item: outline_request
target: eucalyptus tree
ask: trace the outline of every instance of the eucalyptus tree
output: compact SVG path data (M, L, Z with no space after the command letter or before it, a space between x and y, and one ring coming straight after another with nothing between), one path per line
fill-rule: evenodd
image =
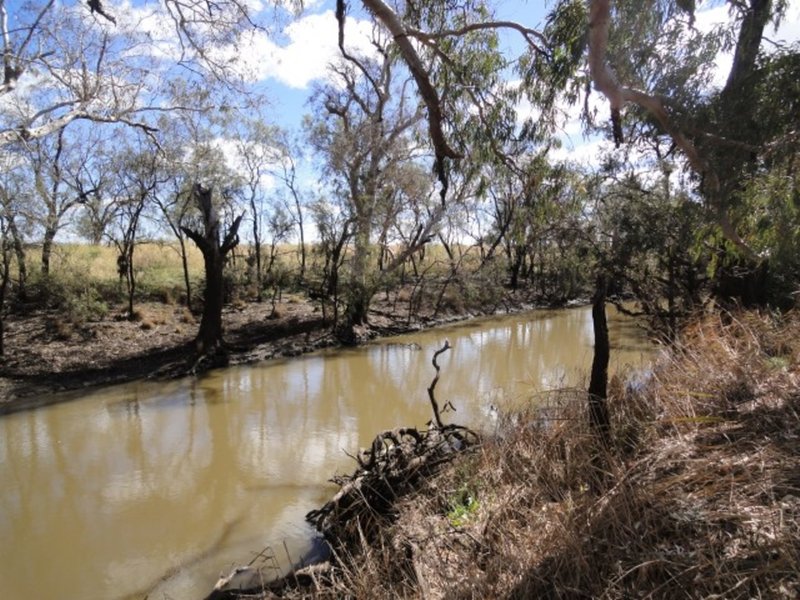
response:
M268 125L263 118L246 118L237 124L237 129L233 141L234 161L241 178L240 192L250 211L252 243L252 256L247 261L252 261L258 303L263 300L264 278L263 249L266 205L271 176L275 165L280 159L273 140L277 137L277 129ZM270 255L271 261L270 268L274 260L272 251Z
M292 218L298 234L299 250L299 265L298 282L303 285L306 275L307 252L306 243L306 227L305 222L306 194L301 185L298 170L298 161L302 159L303 149L300 142L285 130L277 130L276 148L278 152L277 165L272 171L272 175L280 180L283 184L291 198L291 202L284 202L284 206Z
M28 275L26 246L31 227L31 216L27 209L26 194L25 190L29 180L23 164L17 155L5 151L0 152L3 163L0 173L0 208L6 229L6 235L11 244L16 262L16 275L17 297L22 302L27 301L27 287Z
M195 184L200 183L219 192L214 196L217 209L220 214L231 213L230 204L236 192L240 190L241 181L233 171L234 165L229 165L221 142L224 138L229 118L221 108L227 105L219 99L215 106L210 104L211 92L198 84L190 82L182 82L180 86L173 88L172 93L178 97L173 101L187 108L159 119L158 146L157 154L159 167L163 172L164 185L159 185L154 192L153 199L167 228L175 237L178 243L177 250L181 259L187 308L192 307L193 295L189 266L187 238L184 230L186 226L202 229L202 225L199 221L199 211L193 191Z
M796 136L796 91L789 83L796 73L790 59L798 50L786 47L772 52L764 48L766 27L782 19L787 3L781 0L730 1L728 23L710 30L696 27L695 2L672 0L560 0L554 4L543 25L496 20L488 2L420 2L391 5L381 0L363 0L363 4L396 39L428 108L429 130L438 156L457 159L469 151L460 138L451 101L459 76L476 60L470 51L487 32L503 29L518 33L527 45L520 56L507 56L504 64L513 65L522 81L518 91L540 109L536 120L529 123L533 129L545 127L559 105L576 103L589 82L610 102L610 130L618 145L626 139L627 122L649 123L651 135L667 135L697 178L697 189L724 236L746 256L755 257L751 248L738 232L730 214L744 175L781 149L793 147ZM714 87L713 76L719 51L730 50L734 57L722 88ZM783 102L776 102L763 83L769 80L780 89ZM486 106L485 96L471 94L478 108ZM764 119L770 104L777 118ZM432 64L424 60L430 51L437 60ZM490 94L491 88L482 85L481 94ZM636 109L625 115L627 105Z
M55 238L74 209L80 204L81 198L68 184L66 173L74 168L81 159L79 152L86 149L80 148L75 138L67 134L66 129L61 129L54 136L35 139L21 143L21 152L29 177L29 187L24 193L31 213L41 231L41 273L45 278L50 274L52 251Z
M643 174L631 171L621 176L612 172L601 175L591 185L590 195L594 199L592 242L595 256L609 277L610 291L618 294L629 290L640 310L634 312L624 305L620 310L648 318L653 331L665 339L673 339L686 319L700 309L711 291L707 272L713 256L707 233L713 222L704 216L702 206L691 198L686 187L676 186L671 182L669 168L651 181Z
M5 355L5 323L7 292L11 276L11 256L12 240L8 226L8 220L4 214L0 212L0 359Z
M151 205L155 191L163 182L164 173L160 167L157 155L149 144L140 140L138 145L117 150L114 162L115 175L108 191L113 197L114 212L113 229L105 233L118 250L117 264L120 281L125 281L128 303L128 319L134 319L134 301L137 283L134 256L138 232L142 217Z
M367 323L369 303L377 288L375 275L371 265L373 234L377 224L385 220L400 200L397 191L412 191L400 184L401 164L426 160L423 151L414 140L414 134L424 115L411 89L411 81L404 69L395 50L383 35L374 39L376 55L371 57L355 57L347 54L348 60L331 67L336 82L322 87L316 93L313 103L321 109L308 125L309 143L324 157L326 173L330 175L335 193L344 199L344 207L352 223L353 246L347 290L346 329ZM388 264L384 264L384 273L396 269L412 251L430 237L443 212L438 207L408 246ZM418 202L421 198L404 196L403 202ZM426 195L431 191L427 185L421 192Z
M213 189L197 182L192 189L193 199L199 211L198 225L192 226L183 226L182 230L199 248L204 258L205 276L205 286L202 317L198 333L195 339L196 354L201 357L209 356L225 358L226 354L223 340L222 311L224 303L224 286L223 273L225 261L228 255L239 242L238 231L243 215L237 216L225 231L218 204L214 202Z
M354 218L350 216L340 202L335 202L326 197L320 197L310 204L310 211L319 236L319 243L312 247L312 252L317 252L322 255L322 264L319 276L319 283L311 282L310 296L320 300L324 320L328 320L327 305L331 301L333 313L331 317L334 324L338 324L339 314L340 275L345 256L345 251L353 235Z
M615 2L613 12L609 0L592 0L589 13L589 66L596 88L609 99L616 143L622 143L624 126L622 111L628 103L636 106L653 125L653 135L668 136L700 180L698 189L725 236L747 256L754 257L754 253L731 220L730 211L743 178L762 156L773 151L773 144L786 145L797 118L784 112L779 122L769 129L759 126L765 103L774 102L774 97L765 97L757 85L780 58L762 48L766 28L770 22L779 22L787 2L767 0L752 0L730 3L731 22L708 34L694 27L695 16L694 3L674 3L652 2L642 19L641 3ZM717 52L727 46L733 52L733 60L722 88L715 88L711 78ZM787 100L795 102L795 92Z
M2 0L0 4L0 26L2 34L4 72L0 92L0 146L39 139L54 134L72 122L83 120L98 123L124 123L149 131L153 130L144 117L151 108L159 109L152 95L160 83L152 74L158 63L154 53L142 53L143 44L151 44L144 31L137 31L130 19L120 19L116 25L108 13L91 10L100 3L57 2L53 0L37 3Z
M178 252L181 260L185 297L185 304L187 308L192 309L192 288L188 258L187 239L183 229L192 213L193 205L191 195L178 181L171 180L168 184L156 189L153 198L154 202L158 208L164 222L175 237L178 243Z
M223 338L222 314L225 298L224 269L233 249L238 245L240 225L244 215L236 199L241 196L242 178L237 171L238 164L232 164L225 150L224 132L229 117L226 110L213 111L198 110L184 112L167 127L173 147L162 155L168 188L159 193L156 199L169 226L179 237L187 287L189 282L185 246L182 236L191 239L203 255L205 281L201 322L195 341L196 354L200 357L208 356L224 360L226 355ZM199 95L195 100L202 104L204 100L203 90L196 90Z

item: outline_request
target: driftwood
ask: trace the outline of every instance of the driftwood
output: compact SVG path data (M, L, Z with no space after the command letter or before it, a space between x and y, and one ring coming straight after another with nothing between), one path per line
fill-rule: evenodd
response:
M423 477L433 474L441 465L450 461L455 455L476 445L479 440L478 435L469 429L458 425L446 425L421 431L414 428L401 428L382 432L376 436L370 448L362 451L355 458L359 466L352 475L334 478L334 482L342 486L339 492L320 509L309 512L306 518L325 538L334 550L350 546L365 538L368 542L381 526L392 520L394 503L400 497L416 488Z
M377 435L368 449L363 450L355 457L358 467L352 475L333 479L342 489L320 509L309 512L306 518L325 538L334 553L345 547L352 554L355 544L371 541L382 526L394 519L394 502L400 497L417 488L421 479L434 473L441 465L450 461L455 455L477 445L480 436L468 428L452 424L443 424L438 403L435 398L434 391L440 375L440 368L437 362L438 356L451 348L448 340L433 354L432 364L437 372L427 391L435 418L429 423L430 428L422 431L408 427L385 431ZM444 405L454 409L451 403Z

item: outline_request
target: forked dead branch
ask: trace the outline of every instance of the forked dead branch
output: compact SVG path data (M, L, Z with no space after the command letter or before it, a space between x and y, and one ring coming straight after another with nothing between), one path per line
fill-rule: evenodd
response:
M344 549L350 552L364 537L369 541L381 526L392 519L394 501L416 488L421 479L436 472L437 468L450 461L459 454L477 445L480 439L477 433L466 427L454 424L444 424L434 391L440 375L440 368L437 361L439 355L452 347L446 340L443 347L435 352L432 359L436 374L427 392L433 409L434 417L425 431L407 427L385 431L377 435L369 448L363 450L354 458L359 465L353 475L333 478L341 487L340 491L321 508L308 513L307 519L326 539L335 553ZM444 408L455 408L448 402Z

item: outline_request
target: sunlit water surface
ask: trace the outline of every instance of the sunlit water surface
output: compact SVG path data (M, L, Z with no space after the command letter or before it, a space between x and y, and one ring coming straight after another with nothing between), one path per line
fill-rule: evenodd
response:
M591 361L593 339L590 309L584 308L490 318L386 340L364 348L333 350L286 360L216 371L200 377L167 382L139 382L95 390L68 402L0 418L0 590L5 598L108 600L117 598L202 599L222 572L249 561L266 548L257 563L274 565L276 574L309 551L312 532L303 520L306 512L323 504L337 489L326 481L334 474L353 471L353 462L346 454L368 445L378 431L405 425L423 426L431 416L426 390L432 379L431 355L448 338L454 348L439 359L443 371L435 393L441 401L451 400L459 412L446 417L480 429L490 424L489 407L530 401L538 390L583 383ZM635 324L610 310L612 369L627 364L638 366L652 354L652 348Z

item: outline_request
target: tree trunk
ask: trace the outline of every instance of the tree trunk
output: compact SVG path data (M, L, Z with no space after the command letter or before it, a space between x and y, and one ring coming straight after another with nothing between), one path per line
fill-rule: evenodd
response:
M238 244L238 231L243 215L237 217L220 244L220 221L215 207L212 202L212 190L203 188L200 184L196 184L193 191L194 197L202 214L204 230L202 233L185 227L180 227L197 245L203 254L206 280L203 310L200 327L195 342L197 355L208 355L224 350L222 319L222 311L224 300L223 269L226 255Z
M298 279L301 284L305 280L306 260L305 235L304 228L304 223L301 203L297 194L294 194L295 203L297 212L297 222L299 231L300 243L300 270Z
M257 302L260 303L263 301L263 286L262 253L261 240L258 219L259 221L255 197L255 193L252 194L250 202L253 218L253 228L252 226L254 248L255 266L255 280L257 288Z
M590 382L588 391L589 409L589 423L591 428L598 436L603 443L607 445L609 441L610 425L610 418L607 403L607 393L608 367L610 355L610 347L605 307L607 284L605 275L598 275L596 289L593 300L592 314L595 343Z
M27 299L27 273L26 256L23 242L13 217L8 217L8 228L12 238L14 252L17 260L18 276L18 299L24 303Z
M11 263L7 231L2 231L3 239L0 245L0 251L2 254L2 275L0 278L0 357L4 356L5 311L5 304L6 294L10 277L10 269Z
M127 275L128 298L129 318L133 319L134 311L134 300L136 285L133 261L134 247L132 242L128 252Z
M203 253L206 279L203 310L199 331L195 341L198 354L206 354L222 344L223 340L222 314L224 294L223 271L223 258L219 250L219 246L215 244Z
M354 249L352 263L352 276L347 293L347 316L345 326L349 328L358 325L367 324L369 304L373 294L373 288L368 281L370 247L369 246L369 219L362 218L357 225L357 230L354 237Z
M178 238L180 248L180 252L186 296L186 307L191 310L192 297L191 290L191 284L189 275L188 260L187 252L185 242L183 237L179 235Z
M56 234L56 228L48 227L45 230L43 239L41 259L41 271L44 276L48 276L50 273L50 261L52 253L52 249L54 238Z

